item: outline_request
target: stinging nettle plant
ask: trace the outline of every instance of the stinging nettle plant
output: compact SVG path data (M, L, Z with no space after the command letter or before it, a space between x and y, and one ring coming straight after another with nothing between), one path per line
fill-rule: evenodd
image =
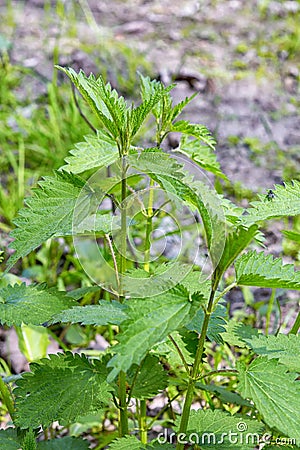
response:
M140 76L141 102L139 106L130 105L102 79L66 68L57 67L70 78L99 121L99 129L75 146L63 167L41 181L15 221L12 247L15 251L7 262L7 273L15 263L49 239L73 236L75 248L83 267L93 281L93 285L66 292L42 285L17 285L0 288L0 323L7 326L34 325L50 327L54 324L80 324L109 330L110 345L108 349L91 358L83 353L63 352L30 364L31 372L23 373L12 385L12 379L0 378L0 396L11 417L13 426L0 432L0 448L11 449L89 449L88 440L69 437L41 441L37 438L57 421L66 428L91 413L117 411L118 437L113 432L103 446L116 450L174 448L182 450L189 444L195 448L252 449L266 436L266 448L275 448L269 437L285 436L292 449L300 445L300 385L297 378L300 371L299 316L288 334L265 335L250 326L227 319L226 294L239 285L300 290L300 275L292 266L257 249L261 240L260 223L273 218L293 216L300 214L300 183L296 181L274 187L272 198L261 195L246 211L215 192L202 175L200 180L188 170L191 165L225 179L214 153L216 142L206 127L177 118L193 96L174 106L170 93L173 86L165 87L159 82ZM158 229L166 228L172 217L183 217L187 208L189 215L179 226L165 231L164 241L177 234L182 235L183 250L172 257L165 247L161 252ZM237 348L241 356L228 367L220 367L211 356L218 345ZM166 403L153 419L147 408L149 400L163 392ZM163 142L170 132L181 133L177 150L168 154L162 148ZM159 423L174 431L178 439L156 436L150 430ZM153 147L145 148L138 146L141 139L137 133L154 129ZM181 404L181 414L175 414L171 406L175 400ZM193 401L200 398L202 409L192 410ZM200 245L200 253L189 255ZM235 441L230 432L238 434Z

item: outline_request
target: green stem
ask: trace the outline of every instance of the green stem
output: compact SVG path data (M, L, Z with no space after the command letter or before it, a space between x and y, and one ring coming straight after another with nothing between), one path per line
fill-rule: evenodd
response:
M120 299L121 303L123 299L123 275L126 270L126 259L127 237L127 210L126 206L127 188L127 182L126 177L127 167L126 156L122 155L122 167L121 176L122 180L121 185L121 245L120 252L121 250L120 261Z
M238 370L234 369L220 369L218 370L212 371L200 377L198 380L202 380L201 379L216 375L234 375L239 373Z
M150 238L152 230L153 210L153 206L154 194L153 187L154 183L152 179L150 179L150 185L149 196L147 214L146 232L145 243L144 267L145 271L149 272L150 268L150 263L149 265L150 257L151 240Z
M187 430L191 407L194 393L195 385L199 376L200 366L204 350L205 341L207 333L210 317L213 309L214 301L215 291L216 290L212 289L209 300L207 308L205 314L201 332L196 353L195 359L192 370L188 385L186 396L181 419L178 435L182 433L185 435ZM177 443L176 450L184 450L184 443ZM216 283L212 284L216 286Z
M146 233L145 240L144 268L145 272L149 272L150 268L150 258L151 238L153 214L153 205L154 195L152 187L153 187L154 183L152 179L150 179L150 185L148 205L147 212ZM139 425L140 437L142 444L147 444L148 437L147 426L147 415L146 400L140 400L139 417Z
M119 375L119 437L123 437L128 434L128 413L127 408L126 387L126 373L122 371L121 371Z
M276 289L272 289L272 292L270 298L266 315L266 322L265 333L267 337L269 333L270 322L274 304L275 298Z
M168 400L168 402L152 419L148 425L148 429L151 429L153 424L159 419L168 408L172 408L172 402L178 398L181 394L181 392L178 392L173 398Z
M13 421L14 411L14 404L11 395L7 386L4 382L1 376L0 379L0 397L3 403L6 407Z
M126 176L127 166L126 157L122 155L122 170L121 174L122 178L121 193L121 244L120 267L120 302L124 302L123 289L123 275L126 270L126 258L127 236L127 211L126 207L127 185ZM122 437L128 434L128 415L127 406L126 383L126 372L121 371L119 375L119 437Z
M300 327L300 310L299 312L292 328L288 334L292 334L296 335L297 334Z
M237 283L235 282L233 282L222 291L215 300L214 303L214 307L215 307L221 298L228 292L232 289L236 287L237 285Z
M118 270L117 262L116 258L112 244L109 234L105 234L105 238L109 248L113 261L115 273L117 285L118 291L120 290L120 282Z
M147 415L146 400L140 400L140 437L142 444L147 444Z
M67 345L65 345L61 338L56 335L51 329L47 328L47 331L50 336L54 339L65 352L70 351L70 350Z
M178 345L174 338L173 338L171 334L169 334L168 337L173 344L176 349L177 352L182 361L186 371L189 375L190 372L190 369L181 350Z

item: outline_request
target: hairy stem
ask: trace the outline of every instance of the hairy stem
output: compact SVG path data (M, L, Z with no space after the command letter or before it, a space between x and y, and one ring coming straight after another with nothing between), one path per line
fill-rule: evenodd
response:
M175 340L170 333L168 336L170 340L173 344L185 368L187 373L188 373L189 375L190 371L189 367L181 350Z
M199 380L216 375L228 375L228 376L237 374L239 373L238 370L234 369L218 369L220 370L215 370L208 373L200 377L199 376Z
M11 395L7 386L4 382L1 376L0 378L0 396L1 400L6 407L12 419L13 419L14 413L14 406L13 401Z
M266 316L266 321L265 332L266 336L268 336L270 327L271 317L273 309L275 298L276 289L272 289L272 292L270 297L267 311Z
M147 212L146 234L145 239L145 245L144 266L144 270L148 272L149 272L150 268L150 263L149 265L150 258L150 254L151 242L150 238L152 230L153 212L153 205L154 193L152 188L153 188L154 183L152 179L150 179L150 183L149 196Z
M295 335L297 334L300 327L300 312L299 312L292 328L289 333L289 334L293 334Z
M127 408L126 387L126 373L122 371L121 371L119 375L119 429L119 437L122 437L128 434L128 413Z
M126 174L127 170L127 165L126 156L122 156L122 165L121 176L122 180L121 185L121 240L120 271L121 275L120 284L120 291L121 297L123 294L123 284L122 279L123 275L126 270L126 259L127 237L127 210L126 206L127 186Z
M205 314L201 332L196 353L195 359L192 370L188 385L186 396L181 419L178 435L182 434L180 433L186 434L194 392L196 382L199 376L200 366L204 350L205 341L207 333L210 317L213 309L215 290L212 290L210 296L207 308ZM184 450L184 443L177 443L176 450Z
M112 244L109 234L105 234L105 238L108 244L113 261L116 278L117 285L118 287L118 291L120 288L120 282L118 270L117 262L116 258Z
M146 400L140 400L140 436L142 444L147 444L147 413Z
M126 213L127 215L126 205L127 187L126 176L127 166L126 157L122 155L122 166L121 175L122 179L121 194L121 244L120 267L120 277L119 281L120 287L120 302L124 302L123 289L123 283L122 281L123 275L126 270L126 258L127 236L127 220ZM128 434L128 415L127 406L126 383L126 372L121 371L119 375L119 436L122 437Z

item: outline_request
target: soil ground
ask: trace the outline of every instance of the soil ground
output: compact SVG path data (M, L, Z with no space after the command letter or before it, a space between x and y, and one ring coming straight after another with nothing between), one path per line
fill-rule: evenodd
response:
M11 54L13 61L35 70L40 76L29 81L26 89L36 95L45 89L45 79L51 79L53 71L53 50L58 51L58 63L100 73L104 66L113 83L118 76L113 67L108 67L111 53L116 70L130 70L117 64L116 48L127 48L134 52L128 56L127 63L135 69L135 51L140 52L150 64L152 74L166 82L174 80L177 84L174 94L175 100L180 100L196 91L200 93L187 110L188 118L206 125L216 134L218 142L217 153L223 169L231 180L255 191L265 191L292 174L297 174L300 160L299 153L300 142L299 91L299 31L294 30L291 17L300 13L299 1L191 0L159 0L149 1L145 0L109 1L87 0L59 2L36 0L12 1L9 16L3 1L0 11L4 20L2 25L12 42Z

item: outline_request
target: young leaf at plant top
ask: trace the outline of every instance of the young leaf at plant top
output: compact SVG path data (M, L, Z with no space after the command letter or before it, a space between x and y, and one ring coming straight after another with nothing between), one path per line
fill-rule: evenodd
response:
M63 72L68 76L99 119L111 136L115 141L120 135L126 122L126 116L128 107L123 97L118 95L118 93L113 89L109 83L106 84L101 76L96 79L92 73L88 78L81 69L78 74L71 68L65 68L58 66L55 67Z
M236 280L237 284L240 285L256 286L274 288L283 288L296 290L300 290L300 272L295 272L293 265L289 264L284 265L281 258L275 258L271 255L266 255L262 252L258 254L255 250L241 255L235 262Z
M291 181L282 185L275 185L273 200L268 200L265 195L258 195L259 201L251 202L251 207L247 211L247 215L243 216L242 221L245 225L249 225L261 221L278 217L291 217L300 214L300 182L296 180Z
M246 416L233 416L224 411L218 410L206 410L200 409L196 411L191 411L187 429L187 443L193 443L198 443L201 449L208 449L215 448L227 450L229 449L246 450L252 450L254 446L260 442L259 438L265 428L263 424ZM238 438L234 440L230 432L237 433ZM192 441L189 442L188 437L192 437ZM252 436L253 440L248 438L245 436Z
M133 138L136 134L144 121L155 105L172 87L165 88L160 82L153 85L152 95L146 99L137 107L128 106L126 102L122 96L118 96L118 93L113 89L109 83L105 84L101 75L96 79L92 73L88 78L82 70L77 74L72 68L63 68L57 65L56 67L61 70L70 78L96 115L104 126L111 137L116 142L120 156L128 153Z
M53 288L48 288L44 285L34 285L26 286L24 282L20 285L8 286L0 289L0 323L8 326L25 324L40 325L51 319L53 315L60 313L62 311L72 307L76 307L77 303L71 298L67 296L65 292L60 292Z
M105 364L97 360L91 362L84 356L74 355L69 352L65 354L50 355L49 359L43 359L37 363L32 363L30 367L32 372L24 373L21 379L17 381L17 387L14 391L16 398L16 409L15 424L23 429L31 427L35 428L41 425L46 427L57 420L63 425L68 425L84 414L98 411L108 404L111 398L110 392L113 388L107 384L106 379L108 372Z
M300 431L299 427L300 419L299 401L300 395L300 382L295 380L297 376L293 373L288 372L287 367L274 359L268 360L268 357L258 357L247 367L239 361L237 367L239 371L239 383L237 389L244 398L252 400L261 415L270 428L275 428L285 435L297 440L298 447L300 443Z
M108 364L108 367L114 367L109 375L108 380L112 381L122 369L125 373L133 364L139 364L153 346L164 339L168 334L184 325L191 320L199 306L197 295L190 297L189 292L180 286L156 297L140 299L133 299L128 302L130 309L127 313L129 318L122 326L124 331L117 336L119 343L114 348L115 354Z

